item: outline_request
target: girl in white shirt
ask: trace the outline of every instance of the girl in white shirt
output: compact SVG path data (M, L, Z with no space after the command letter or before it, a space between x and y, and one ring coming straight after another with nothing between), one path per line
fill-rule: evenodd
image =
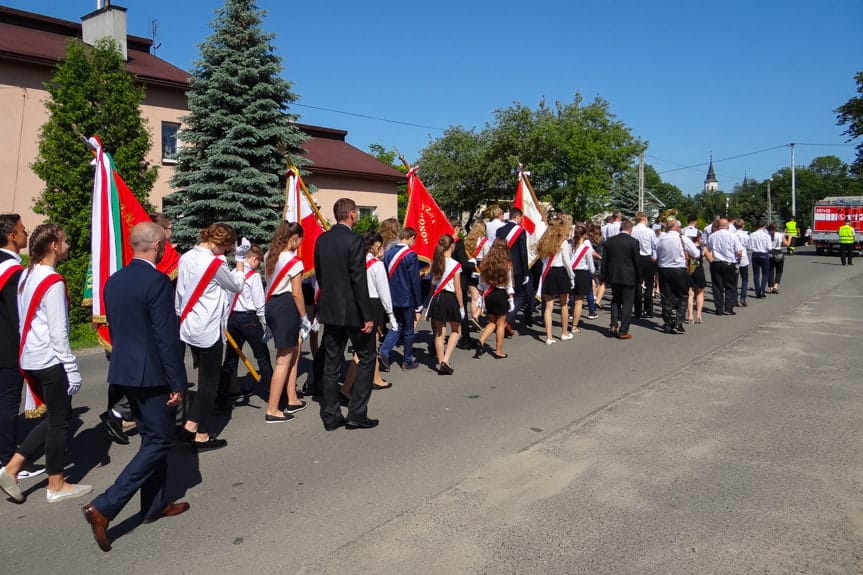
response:
M297 371L300 353L301 329L308 335L311 325L307 317L302 287L303 263L297 252L303 240L303 230L299 222L283 222L275 232L266 257L265 274L267 285L265 311L266 321L272 333L274 346L276 350L276 365L271 379L265 423L278 423L290 421L295 413L305 409L306 402L299 400L296 388ZM287 408L283 411L279 409L282 393L285 389L287 394Z
M66 235L57 224L42 224L33 231L29 241L30 266L21 273L18 286L18 306L20 333L24 335L20 352L20 366L28 381L42 397L48 416L29 434L7 465L0 470L0 488L18 502L25 501L17 483L17 475L26 461L31 459L44 447L48 478L47 501L51 503L84 495L93 490L90 485L66 483L63 474L66 441L71 417L71 397L81 389L81 378L76 359L70 348L68 330L68 303L64 283L53 267L67 257L68 251Z
M427 312L432 324L437 362L437 370L440 375L451 375L454 371L449 364L451 356L460 337L461 321L464 313L460 275L459 271L461 266L452 257L454 239L450 234L445 234L438 239L431 267L432 285L432 298ZM450 327L451 335L444 348L444 342L447 323Z
M480 219L473 224L470 231L464 240L466 254L469 259L476 267L476 271L472 276L469 282L468 291L470 296L471 304L470 308L471 314L471 321L477 329L482 330L479 321L480 309L479 302L480 298L479 285L479 267L483 259L491 247L492 241L487 238L486 233L486 225L484 221Z
M230 304L235 294L241 292L245 281L242 261L237 263L234 271L228 267L224 254L235 246L236 236L234 229L227 224L215 223L200 231L199 242L193 249L186 252L179 260L175 298L175 309L180 319L180 339L189 346L198 368L198 385L188 418L184 426L185 440L191 441L197 452L221 448L227 445L227 441L210 435L211 420L221 376L221 368L224 345L224 336Z
M537 253L542 259L542 276L540 282L540 293L544 308L543 315L546 334L546 345L553 345L556 341L552 336L552 315L554 298L559 300L562 331L561 338L562 342L573 338L569 330L569 312L568 301L573 279L573 271L571 267L572 250L569 241L570 227L560 218L555 218L550 221L547 229L540 239L537 245Z
M584 302L593 289L593 277L596 270L593 255L593 249L588 237L586 227L580 225L576 228L573 240L572 259L571 266L574 274L573 285L573 295L572 332L581 333L579 326Z

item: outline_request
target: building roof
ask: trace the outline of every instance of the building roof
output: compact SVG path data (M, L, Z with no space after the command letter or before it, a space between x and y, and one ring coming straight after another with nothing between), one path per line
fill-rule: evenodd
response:
M67 42L73 38L80 40L82 36L82 24L0 6L0 59L13 60L52 68L65 57ZM127 40L128 59L126 63L127 70L139 78L144 84L186 89L188 85L189 75L183 70L149 53L153 40L136 36L128 35Z
M310 137L303 145L307 152L306 157L314 163L305 168L314 175L329 175L352 176L396 182L404 181L405 175L367 153L345 142L347 131L302 124L295 125Z

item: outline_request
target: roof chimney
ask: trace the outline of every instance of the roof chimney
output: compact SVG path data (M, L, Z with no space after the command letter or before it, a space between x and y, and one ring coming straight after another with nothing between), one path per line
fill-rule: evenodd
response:
M105 37L113 38L117 45L124 61L128 60L127 47L127 27L126 8L109 4L111 0L106 0L96 3L102 6L96 10L82 17L82 23L83 41L92 46L99 40Z

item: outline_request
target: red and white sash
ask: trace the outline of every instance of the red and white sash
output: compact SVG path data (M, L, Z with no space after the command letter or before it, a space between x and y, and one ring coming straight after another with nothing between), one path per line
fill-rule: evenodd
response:
M536 296L537 300L541 298L543 284L552 266L552 264L557 254L549 257L548 262L544 265L543 269L538 285Z
M488 241L488 237L482 237L476 248L472 257L475 259L481 254L484 247Z
M213 278L219 268L223 263L222 259L215 257L210 263L199 280L182 310L179 319L180 325L184 321L204 292L207 286Z
M380 260L379 260L370 254L368 254L365 265L366 269L367 270L371 269L372 266L376 263L380 262Z
M575 270L578 265L588 252L591 248L587 245L583 245L577 256L574 260L572 264L572 269Z
M302 261L299 256L296 256L288 261L285 265L271 281L266 293L265 300L268 301L272 296L275 289L282 281L286 275L297 263Z
M441 293L449 282L450 282L461 269L461 264L457 262L452 268L441 280L429 298L429 302L424 311L424 317L427 317L430 306L435 297Z
M42 300L50 287L57 283L63 283L63 277L57 273L52 273L47 276L37 285L29 302L25 316L23 320L19 345L19 365L32 324L34 318ZM24 411L25 417L30 418L39 417L46 409L40 390L37 384L22 368L21 371L26 383L25 404Z
M4 289L6 284L15 273L23 270L23 267L18 262L13 259L8 259L1 263L0 264L0 290Z
M235 294L230 307L230 311L233 312L235 308L240 296L242 293L242 288L241 291ZM256 272L255 270L249 270L246 274L244 278L244 286L246 281L252 277Z
M506 236L506 240L509 247L512 248L512 247L519 237L519 236L526 230L516 223Z
M410 247L403 245L391 261L388 270L388 277L392 278L398 266L410 250Z

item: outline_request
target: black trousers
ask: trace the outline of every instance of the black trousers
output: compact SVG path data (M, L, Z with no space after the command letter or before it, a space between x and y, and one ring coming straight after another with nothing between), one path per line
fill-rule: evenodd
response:
M368 403L371 393L375 358L374 333L364 334L356 327L326 325L322 342L324 357L324 368L321 389L323 396L320 406L320 417L326 425L334 425L342 416L339 396L338 381L344 360L344 353L348 341L350 341L359 360L357 368L355 382L351 390L351 397L348 408L348 419L361 420L366 418Z
M633 306L637 287L618 284L612 284L611 325L612 328L617 327L620 334L624 334L628 333L632 318Z
M470 332L470 328L471 324L470 319L471 318L468 285L470 277L471 276L461 275L462 297L464 313L464 316L461 321L461 337L459 343L460 346L465 347L470 347L472 342Z
M0 465L4 465L9 462L17 447L17 427L24 380L17 366L6 368L0 368Z
M846 256L848 265L853 265L852 260L854 252L854 244L839 244L839 252L841 263L842 265L846 265Z
M724 262L718 261L710 262L711 279L716 313L719 315L732 312L734 308L736 301L737 273L734 265Z
M30 432L17 451L30 462L44 445L45 452L46 472L50 475L62 473L64 468L65 448L71 420L71 397L67 394L68 382L66 371L61 363L42 370L26 370L27 375L32 378L41 389L43 400L47 409L47 417Z
M199 348L195 346L189 345L192 354L197 358L198 372L197 388L194 401L188 419L198 423L198 433L204 434L209 433L211 420L217 392L220 383L223 343L221 337L209 348Z
M263 342L264 330L255 312L232 312L228 318L227 329L240 350L246 342L251 348L255 358L261 378L260 384L268 388L273 372L268 346ZM232 394L240 393L240 387L236 385L236 373L240 359L238 354L231 345L227 342L222 370L222 380L218 395L226 399Z
M658 273L660 285L662 314L664 325L671 327L682 325L688 303L689 277L686 268L659 268Z
M644 314L653 314L653 293L655 280L655 276L657 269L656 263L648 256L639 255L637 261L639 278L644 285L643 288L640 282L636 287L635 302L635 313L638 318Z

